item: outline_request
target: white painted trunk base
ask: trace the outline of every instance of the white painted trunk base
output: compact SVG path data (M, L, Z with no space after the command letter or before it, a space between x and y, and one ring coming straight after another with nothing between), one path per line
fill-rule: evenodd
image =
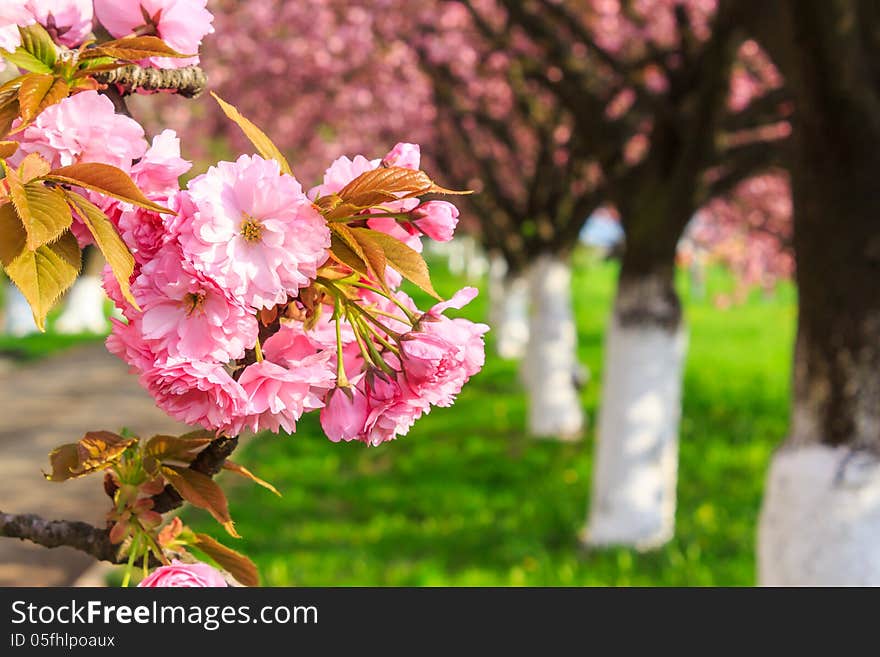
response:
M106 297L102 287L100 277L93 275L84 275L79 277L65 297L64 310L52 326L55 331L66 334L87 333L105 333L109 327L104 311L104 305Z
M880 458L867 452L821 445L810 445L804 447L792 446L781 449L774 456L770 468L760 517L758 539L758 584L769 586L880 586Z
M490 281L489 285L490 305L490 314L489 323L492 329L497 354L505 359L520 360L525 356L529 332L528 303L528 280L523 276L508 276L506 271L507 267L503 262L499 266L493 258L490 267ZM499 271L502 264L503 270Z
M538 258L529 273L530 318L528 347L523 372L529 399L528 427L533 436L566 440L580 439L584 424L584 415L573 375L576 367L576 353L577 335L572 308L570 264L565 260L545 255Z
M3 332L8 335L19 337L38 332L38 328L33 318L33 314L27 301L17 287L7 282L4 296L5 302Z
M599 414L591 507L584 542L592 546L626 545L646 550L667 542L674 533L678 455L678 432L681 409L682 372L687 346L687 333L682 324L677 330L668 330L657 325L623 326L613 316L606 338L602 396Z

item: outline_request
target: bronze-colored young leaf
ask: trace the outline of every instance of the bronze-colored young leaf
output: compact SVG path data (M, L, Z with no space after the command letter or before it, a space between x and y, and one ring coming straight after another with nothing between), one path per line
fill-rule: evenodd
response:
M75 473L83 475L104 469L119 459L126 449L137 442L137 438L126 438L112 432L104 431L89 432L77 443L78 447L79 461Z
M57 58L57 52L55 44L53 40L45 28L39 23L34 23L25 27L19 27L21 42L20 48L27 52L51 70L55 65Z
M382 246L373 238L371 234L377 232L362 228L349 228L351 233L360 245L363 251L372 272L374 272L375 279L381 286L385 287L385 272L387 264L387 259Z
M120 60L134 61L154 57L188 58L196 55L181 53L172 48L161 39L155 36L131 36L106 42L94 47L84 50L79 59L83 61L108 57Z
M17 171L4 162L3 167L6 172L6 181L11 202L27 234L27 247L32 250L55 240L70 226L72 219L61 191L45 187L39 182L23 183Z
M224 569L242 585L251 587L259 585L260 581L256 566L250 559L238 552L223 545L207 534L195 534L194 547L203 552L217 563L220 567Z
M126 173L114 166L98 163L80 163L52 170L44 179L54 182L86 188L159 213L172 214L174 212L153 202L144 195Z
M281 493L271 484L264 480L258 477L249 470L243 466L227 459L223 463L222 468L240 475L267 489L281 498Z
M361 245L351 231L351 229L343 224L330 224L331 236L331 247L335 238L339 244L344 244L356 257L363 265L366 271L362 273L372 278L378 278L377 274L373 269L370 262ZM352 267L356 271L360 271L358 268ZM384 268L381 273L384 274Z
M0 104L0 137L6 137L9 133L15 120L20 116L20 110L17 97Z
M73 473L79 462L78 445L76 442L59 446L50 452L49 457L51 469L50 473L43 473L45 478L54 482L61 482L78 476Z
M233 537L240 538L234 527L229 511L226 497L222 490L211 477L191 469L173 466L165 466L160 469L162 474L184 499L197 507L207 510L226 530Z
M70 87L64 79L53 75L38 73L32 73L23 76L18 94L19 105L22 119L22 123L15 131L23 130L29 124L46 108L61 101L69 95Z
M160 461L174 461L189 464L198 452L213 440L212 436L188 439L181 437L162 435L157 435L149 439L145 446L145 454L151 456Z
M137 310L138 305L130 289L130 280L135 264L134 259L128 248L117 233L116 229L101 209L82 196L72 192L66 192L65 196L71 207L90 231L98 248L102 253L110 266L119 285L123 296Z
M367 234L382 248L389 265L407 279L432 296L438 299L442 299L434 289L430 277L428 267L423 257L417 252L402 242L384 233L363 228L357 230Z
M354 271L365 276L369 276L369 269L367 265L347 244L335 231L331 231L331 247L328 253L332 259L350 268Z
M24 185L25 194L30 215L30 221L24 223L28 234L28 248L34 249L57 239L72 224L72 217L61 190L46 187L38 182L31 182Z
M50 171L51 167L50 163L37 153L29 153L22 161L18 168L17 172L19 177L23 183L28 183L37 178L44 176Z
M10 157L16 153L19 146L18 142L12 141L0 141L0 159L5 159Z
M52 451L49 456L52 472L44 475L50 481L59 482L88 475L105 469L114 463L130 445L134 443L137 439L125 438L112 432L99 431L86 433L80 442L62 445Z
M54 243L44 245L32 251L26 245L27 236L19 218L10 203L0 206L0 259L7 275L23 294L31 308L39 330L45 330L45 318L56 301L75 281L81 267L81 253L75 237L68 230Z
M238 125L257 150L260 155L266 159L273 159L278 162L283 173L293 175L288 162L281 152L265 133L249 120L242 115L234 106L226 102L212 91L211 94L220 106L225 115L231 120Z

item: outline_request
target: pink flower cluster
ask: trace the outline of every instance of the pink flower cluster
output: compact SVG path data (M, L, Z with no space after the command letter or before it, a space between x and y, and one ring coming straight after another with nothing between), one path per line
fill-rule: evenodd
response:
M164 217L114 201L108 210L138 262L131 288L140 310L126 303L109 273L104 286L127 320L115 322L107 347L130 365L163 410L183 422L234 435L246 429L294 432L304 412L321 409L321 422L330 440L358 440L374 445L406 433L415 420L435 406L449 406L466 381L482 367L484 325L442 315L447 308L460 308L477 294L471 287L422 314L400 289L390 297L364 278L338 301L327 297L307 302L321 267L328 265L329 225L310 199L339 191L360 174L382 164L382 160L340 158L329 169L321 185L305 193L295 178L282 172L277 162L246 155L233 162L222 162L190 181L185 190L174 192L176 177L185 169L172 133L162 134L129 171L148 196L171 207L176 214ZM383 230L421 250L420 237L441 222L450 238L457 213L450 204L403 199L391 205L413 219L389 222L366 211L361 222L375 230ZM418 167L418 146L401 143L384 160ZM333 312L337 302L351 307L345 319ZM385 279L399 285L400 275L389 268Z
M119 38L131 35L148 35L157 36L180 53L197 55L203 37L214 32L212 25L213 16L206 8L207 0L93 0L96 17L112 36ZM187 58L153 57L147 63L162 68L178 68L199 63L199 57Z
M169 587L193 588L214 587L225 587L229 586L221 573L210 565L203 563L185 563L175 559L170 565L158 567L138 584L138 587L148 588Z
M155 57L140 63L163 68L178 68L199 63L198 52L204 37L213 32L213 16L206 8L207 0L1 0L0 5L0 50L14 51L20 44L19 27L40 22L57 44L74 49L85 42L92 33L95 16L113 37L140 36L157 36L180 53L195 55L189 58ZM0 58L0 71L4 65Z

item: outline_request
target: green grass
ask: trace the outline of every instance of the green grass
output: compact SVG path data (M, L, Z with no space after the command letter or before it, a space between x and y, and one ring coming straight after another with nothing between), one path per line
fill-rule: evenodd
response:
M712 295L732 285L722 271L712 271L706 300L685 299L691 334L681 435L681 457L676 539L662 549L648 554L622 549L583 553L576 540L584 522L590 485L593 435L577 445L532 440L524 435L525 405L514 364L490 356L484 371L472 380L452 409L438 409L418 422L408 436L374 449L358 444L332 444L323 437L314 414L301 421L296 437L261 436L249 440L236 458L283 491L280 499L255 486L225 475L232 511L243 540L225 540L256 560L266 585L747 585L754 583L754 532L765 470L772 450L786 431L790 351L795 311L794 290L785 286L770 300L754 294L746 304L724 311L714 308ZM574 284L580 337L579 354L593 374L582 398L594 428L601 373L602 334L613 294L615 267L605 263L590 263L580 253ZM190 509L183 514L188 522L219 537L222 530L201 511ZM436 286L446 296L463 283L437 267ZM479 297L463 314L475 319L484 318L486 297Z

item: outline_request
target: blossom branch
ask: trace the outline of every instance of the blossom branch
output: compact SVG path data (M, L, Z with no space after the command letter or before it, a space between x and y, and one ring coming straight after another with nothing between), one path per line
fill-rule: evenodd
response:
M139 89L150 91L173 91L186 98L195 98L203 93L207 85L207 78L203 70L197 66L192 66L176 69L165 69L128 65L113 70L94 73L93 77L102 84L117 85L122 89L124 95L128 95Z
M99 560L117 563L118 546L114 546L110 541L108 532L84 522L59 520L47 520L34 514L13 514L0 512L0 536L26 540L48 548L67 546L84 552Z

